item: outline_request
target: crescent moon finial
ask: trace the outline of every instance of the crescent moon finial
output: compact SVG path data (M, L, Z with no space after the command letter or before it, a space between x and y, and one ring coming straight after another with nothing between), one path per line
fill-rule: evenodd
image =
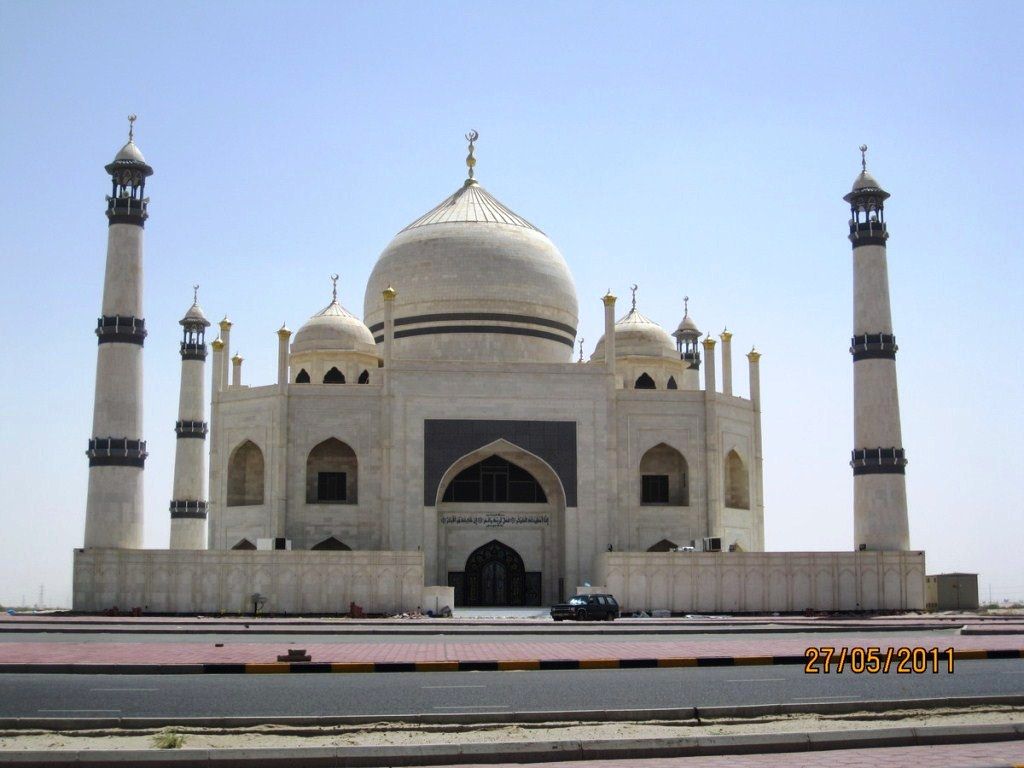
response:
M332 301L336 302L337 298L337 282L340 276L336 273L331 275L332 287Z
M637 283L636 285L635 283L631 285L632 298L632 302L631 311L635 311L636 307L636 293L638 289Z
M468 170L468 176L467 181L473 181L474 177L474 168L476 161L474 156L475 144L479 137L478 131L472 129L464 136L469 143L468 150L468 154L466 158L466 163Z
M866 172L866 153L869 147L865 144L861 144L859 148L861 152L862 156L862 172Z

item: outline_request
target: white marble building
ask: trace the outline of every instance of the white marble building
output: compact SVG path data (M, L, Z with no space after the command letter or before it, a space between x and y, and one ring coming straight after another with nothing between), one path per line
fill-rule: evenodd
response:
M543 604L574 593L577 585L594 579L593 565L599 552L660 550L718 537L724 550L763 550L763 510L757 403L731 395L731 365L722 391L716 391L713 364L701 389L697 326L685 316L677 340L633 307L613 324L615 297L605 297L613 342L601 338L588 362L574 361L578 300L568 263L542 231L495 199L470 176L449 198L399 232L384 249L365 288L365 323L333 300L289 338L281 329L279 381L260 386L243 384L238 360L229 383L230 322L221 322L221 339L214 343L208 546L216 550L253 546L261 539L284 539L293 550L333 547L357 550L422 550L427 584L454 586L457 604ZM706 361L715 355L710 336L702 349ZM757 381L757 353L752 356L751 376ZM724 333L726 361L731 334Z
M759 353L747 353L750 400L733 394L731 333L702 334L684 302L681 322L671 335L637 308L636 285L628 311L616 313L616 296L603 296L606 330L588 360L576 356L578 298L568 263L544 232L502 204L474 179L474 134L469 135L468 177L451 196L397 233L380 255L366 286L362 320L333 299L295 332L279 329L277 381L245 384L241 356L231 356L232 323L225 317L213 342L210 422L202 422L205 317L196 303L185 316L179 441L173 493L171 552L140 553L124 543L114 512L91 505L86 517L101 519L110 536L91 539L75 556L75 607L88 610L136 602L160 611L241 610L251 593L270 590L268 610L337 612L347 610L341 594L383 612L414 607L434 588L453 588L455 605L543 605L568 597L590 582L620 589L627 608L782 610L916 607L923 600L924 554L908 552L895 559L849 553L765 553L760 401ZM142 470L146 443L135 433L123 436L126 457L105 457L91 472ZM203 499L202 450L209 436L209 499ZM144 215L126 223L111 217L112 238L131 224L142 230ZM141 349L141 338L110 338ZM879 506L872 520L884 527L886 511ZM141 523L141 509L131 509L125 519ZM133 256L141 274L141 235Z

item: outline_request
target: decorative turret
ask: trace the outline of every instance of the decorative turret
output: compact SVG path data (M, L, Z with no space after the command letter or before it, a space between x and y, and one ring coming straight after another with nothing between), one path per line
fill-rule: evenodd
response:
M130 115L128 141L105 168L112 178L112 196L107 198L108 242L101 315L97 323L98 350L92 438L88 442L89 478L84 543L87 548L140 548L142 544L143 518L143 471L147 455L146 444L142 437L142 348L146 334L142 310L143 229L147 214L148 199L144 195L145 179L154 173L133 141L135 115Z
M909 550L909 534L905 480L906 460L902 442L895 358L898 349L892 327L888 283L886 245L888 234L884 217L884 202L890 196L866 169L866 145L861 145L862 169L844 200L852 206L849 237L853 247L854 287L853 335L850 348L854 364L854 399L855 445L851 460L854 478L854 541L856 548L871 550Z
M684 316L677 329L672 335L676 340L676 347L681 359L687 362L690 368L696 370L700 368L701 358L699 349L701 332L688 313L689 296L684 296Z
M207 508L204 465L205 445L208 427L205 420L204 385L204 366L207 354L204 331L211 325L198 303L198 285L194 285L194 302L179 322L183 329L183 337L180 347L182 366L178 418L175 427L177 439L172 500L170 504L171 526L170 549L205 549Z
M143 226L148 216L147 208L149 200L145 195L145 179L153 174L153 169L146 162L141 152L134 142L134 123L137 118L134 114L129 116L129 139L117 154L112 162L104 167L112 179L112 194L106 198L108 205L106 214L111 224L116 223L128 223Z

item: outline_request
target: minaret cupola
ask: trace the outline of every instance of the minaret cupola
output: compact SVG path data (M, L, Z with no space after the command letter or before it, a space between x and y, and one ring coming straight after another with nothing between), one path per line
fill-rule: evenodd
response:
M129 141L120 149L111 163L104 168L112 177L112 193L107 198L107 216L111 224L116 223L130 223L142 225L148 216L147 209L149 200L145 195L145 179L153 174L153 168L146 163L145 159L134 141L134 123L137 118L134 114L129 116Z
M884 202L890 196L866 168L866 159L867 145L861 144L860 149L862 156L862 170L855 180L850 193L842 198L851 205L850 231L849 238L854 245L865 244L884 245L888 237L884 215Z
M207 353L205 342L205 331L211 324L206 317L202 309L198 304L198 293L199 285L194 285L194 302L179 323L183 329L183 335L180 347L181 356L183 360L188 359L205 360Z
M677 329L672 335L676 340L677 350L681 359L689 364L690 369L699 369L701 360L700 353L700 340L701 332L697 325L688 313L688 306L689 296L684 296L684 316Z

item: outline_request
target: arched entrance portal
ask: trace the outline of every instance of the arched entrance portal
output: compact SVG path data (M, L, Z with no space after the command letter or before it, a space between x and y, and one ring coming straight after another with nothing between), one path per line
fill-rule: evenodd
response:
M497 540L493 540L474 551L467 559L461 589L456 583L456 604L470 606L519 606L540 604L540 573L527 572L522 557L513 549Z

